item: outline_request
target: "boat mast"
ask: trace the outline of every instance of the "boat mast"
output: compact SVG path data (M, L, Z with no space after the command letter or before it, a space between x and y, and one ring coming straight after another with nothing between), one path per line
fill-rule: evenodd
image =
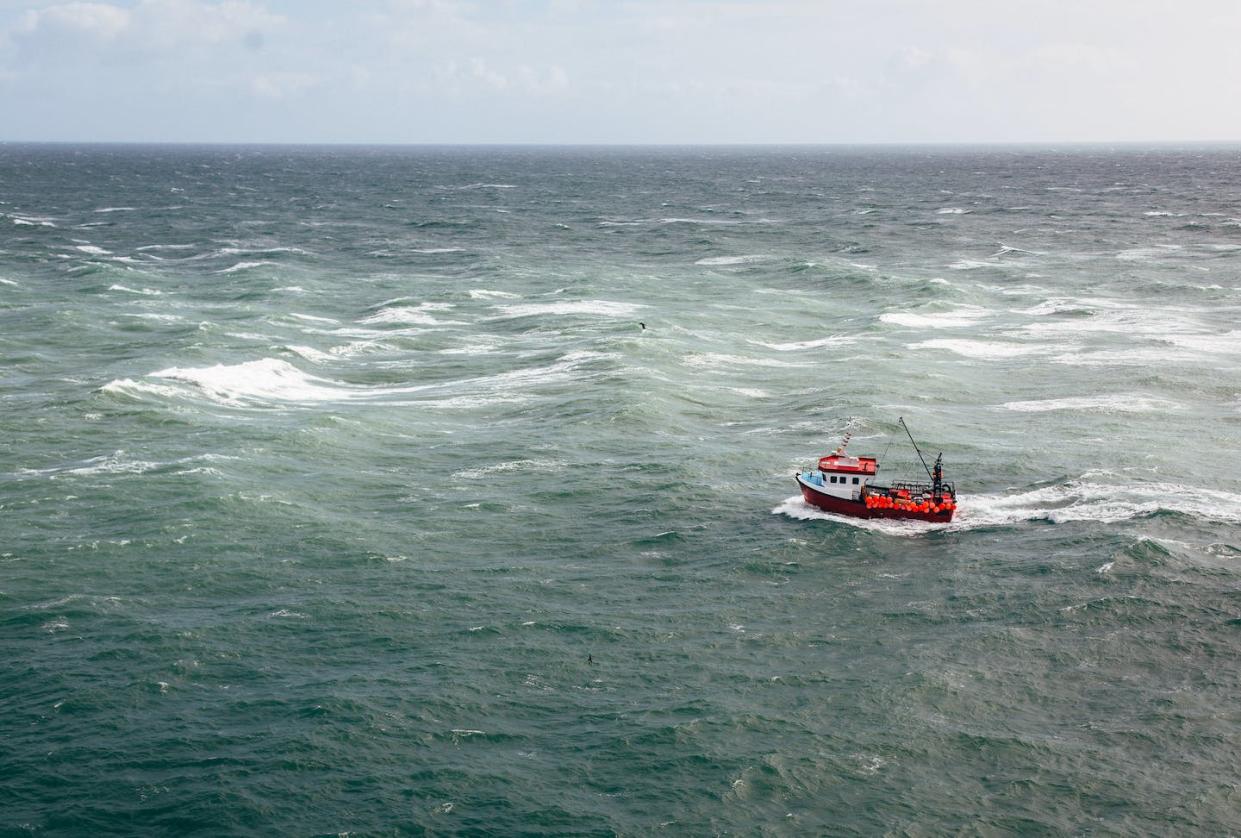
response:
M927 465L922 453L902 417L898 417L898 422L905 430L912 443L925 470L929 478L934 482L934 477L930 469Z

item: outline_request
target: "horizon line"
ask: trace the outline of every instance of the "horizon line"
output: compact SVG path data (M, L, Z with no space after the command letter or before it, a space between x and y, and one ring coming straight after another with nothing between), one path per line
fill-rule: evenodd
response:
M628 142L596 141L570 142L408 141L313 141L259 140L162 140L0 139L0 146L30 145L129 146L310 147L469 148L934 148L1108 146L1241 146L1241 139L1190 139L1062 140L844 141L808 142Z

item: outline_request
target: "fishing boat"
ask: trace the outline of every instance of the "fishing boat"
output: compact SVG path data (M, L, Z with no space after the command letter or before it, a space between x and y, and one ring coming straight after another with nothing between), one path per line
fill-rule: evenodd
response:
M942 452L936 458L933 468L929 466L902 417L899 422L909 438L929 478L929 482L894 481L889 485L881 485L875 482L879 466L878 458L866 456L849 456L846 451L851 435L846 433L842 442L833 453L820 458L816 466L798 472L795 477L806 502L827 512L861 518L916 520L934 523L949 523L954 516L957 506L954 485L943 480Z

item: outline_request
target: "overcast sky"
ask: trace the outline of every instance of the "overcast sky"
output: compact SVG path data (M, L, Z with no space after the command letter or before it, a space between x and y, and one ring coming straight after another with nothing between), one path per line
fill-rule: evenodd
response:
M1241 2L1230 0L493 0L111 0L107 2L0 1L0 140L459 143L746 143L1171 141L1241 139Z

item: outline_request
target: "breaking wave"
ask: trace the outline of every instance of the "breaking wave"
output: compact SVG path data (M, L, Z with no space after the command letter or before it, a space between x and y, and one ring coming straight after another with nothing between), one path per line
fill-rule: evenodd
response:
M224 404L239 406L258 400L273 400L295 402L337 401L345 399L366 397L368 393L364 390L307 374L283 360L267 358L233 365L222 364L203 368L170 368L151 373L151 377L177 381L194 385L209 397Z

